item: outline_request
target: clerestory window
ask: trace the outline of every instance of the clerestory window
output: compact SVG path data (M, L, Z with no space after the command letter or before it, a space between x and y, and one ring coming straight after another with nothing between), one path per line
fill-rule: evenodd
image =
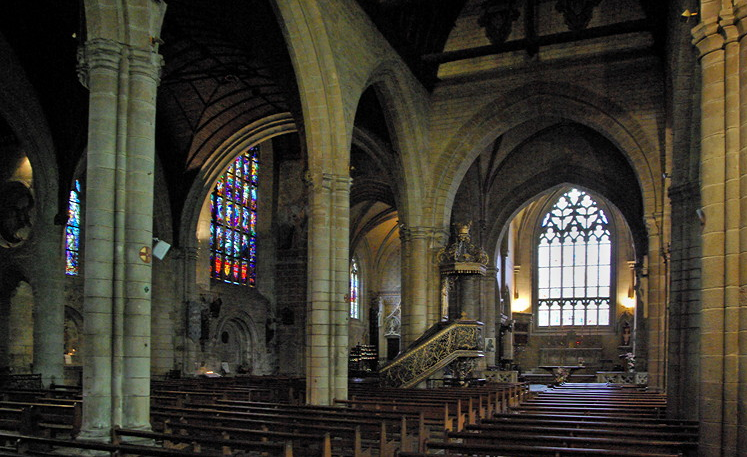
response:
M257 195L259 166L258 157L258 148L254 147L238 156L216 183L211 196L211 212L212 218L210 228L211 266L211 277L216 280L232 284L254 286L256 282L256 260L257 238L256 234L257 214Z
M607 216L590 195L583 191L574 188L563 194L543 218L537 245L537 326L542 327L602 326L610 324L611 281L612 273L611 265L612 255L611 236Z

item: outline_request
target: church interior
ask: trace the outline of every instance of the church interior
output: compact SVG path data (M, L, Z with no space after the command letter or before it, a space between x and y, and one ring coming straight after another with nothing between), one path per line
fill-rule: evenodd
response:
M201 401L283 401L296 406L283 414L327 414L317 425L342 412L375 404L348 438L334 435L350 425L329 425L325 441L305 446L301 426L273 430L287 435L283 446L257 432L235 439L261 442L249 455L663 455L739 456L747 450L747 62L747 0L68 0L6 1L0 23L0 381L0 455L32 454L67 437L101 452L168 440L155 435L182 421L181 435L224 427L214 440L227 439L227 423L188 421ZM622 436L628 413L653 408L666 430L647 439L680 439L682 447L592 452L526 433L539 426L516 416L539 415L533 404L589 415L577 402L613 408L618 437L597 438L632 445L643 439L640 430ZM498 419L509 416L502 437L556 450L530 450L473 438L478 426ZM77 417L73 433L42 427L44 410L55 406ZM5 428L35 435L24 453ZM399 445L387 445L385 421L393 421ZM421 436L410 443L405 417L420 425ZM129 451L139 455L193 455L200 445L163 454ZM361 452L373 435L381 443ZM374 415L382 424L365 433ZM350 439L350 452L334 451Z

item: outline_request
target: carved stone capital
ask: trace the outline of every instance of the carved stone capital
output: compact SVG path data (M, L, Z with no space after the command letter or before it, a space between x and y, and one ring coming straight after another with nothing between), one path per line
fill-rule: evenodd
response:
M736 42L739 38L740 34L737 25L737 20L735 16L731 14L720 17L719 24L723 36L725 45L731 43Z
M724 38L719 32L720 28L718 22L714 21L702 22L692 29L693 38L692 42L697 48L699 52L699 56L698 57L702 59L705 55L718 50L723 49L724 43Z
M160 82L161 72L163 65L163 57L159 54L150 50L144 50L132 48L130 50L129 56L130 74L138 76L143 76L152 79L157 86Z
M77 73L79 80L84 87L88 88L89 77L91 72L96 71L103 71L118 72L120 68L122 54L124 47L121 43L106 39L96 39L87 41L83 46L78 48L77 55Z

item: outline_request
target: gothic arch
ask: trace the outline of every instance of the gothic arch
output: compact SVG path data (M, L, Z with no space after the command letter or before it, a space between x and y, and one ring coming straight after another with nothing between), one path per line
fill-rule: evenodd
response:
M334 173L341 176L347 176L349 159L348 155L352 133L352 122L348 122L345 112L342 90L340 84L334 52L326 32L325 15L317 1L304 0L282 1L274 0L273 5L276 9L279 21L284 34L297 79L304 120L304 132L308 153L308 167L314 179L321 179L321 173Z
M417 225L422 219L422 204L424 184L423 178L426 174L421 168L428 165L417 157L425 148L426 131L425 126L425 94L418 92L415 85L410 82L412 78L402 62L386 59L374 68L363 90L364 91L370 86L374 88L384 111L388 129L393 141L393 146L400 160L398 164L400 168L395 175L397 179L398 209L401 220L409 225Z
M448 160L444 160L434 175L437 183L436 202L435 208L442 213L434 215L436 225L448 226L451 209L458 187L467 170L478 154L500 135L528 121L550 117L570 120L595 130L612 142L628 159L638 178L642 191L645 214L656 214L661 208L660 184L655 178L662 175L658 163L650 160L649 156L658 150L655 143L637 122L622 109L610 101L575 87L556 84L537 83L527 86L498 98L479 111L455 134L445 150L453 153Z
M182 214L180 226L180 245L197 249L195 233L200 232L200 222L204 217L208 197L218 179L239 153L251 147L276 136L297 131L295 124L289 112L265 118L248 125L233 135L218 148L204 164L186 197L185 201L191 203L186 206Z

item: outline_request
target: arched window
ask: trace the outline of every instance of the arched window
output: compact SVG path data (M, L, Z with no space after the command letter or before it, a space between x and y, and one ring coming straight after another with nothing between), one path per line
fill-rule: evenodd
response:
M212 217L210 229L211 263L211 277L217 280L233 284L254 286L256 281L256 235L258 168L258 148L255 147L238 156L216 183L211 196L211 213Z
M360 308L359 297L360 291L359 276L359 272L357 259L354 256L351 261L350 276L350 318L356 319L360 319Z
M80 180L76 179L69 194L68 203L68 217L65 230L65 248L66 264L65 271L66 275L74 276L79 274L80 270L81 212L81 202L80 198L81 192L81 184Z
M607 217L604 212L588 194L576 189L572 189L560 197L543 219L537 246L537 289L538 295L537 324L541 327L602 326L610 324L611 270L611 237Z

